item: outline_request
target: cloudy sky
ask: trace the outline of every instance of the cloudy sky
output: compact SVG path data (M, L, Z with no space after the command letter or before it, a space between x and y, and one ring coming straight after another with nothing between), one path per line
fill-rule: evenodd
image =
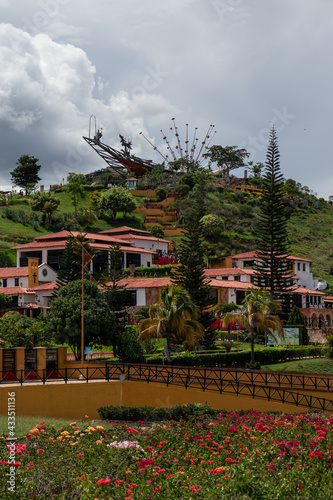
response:
M71 172L85 173L107 166L81 137L88 134L89 116L96 115L98 128L103 126L103 142L120 149L118 133L133 141L133 153L159 162L159 157L139 133L143 132L156 146L164 148L160 128L173 140L169 129L175 117L181 137L185 141L185 123L193 135L195 126L201 142L210 124L214 124L216 132L211 144L232 145L246 148L255 162L265 160L269 129L274 123L278 135L281 158L281 170L286 178L293 178L325 198L333 194L333 174L331 154L333 66L331 61L333 40L333 2L329 0L97 0L0 0L0 145L0 190L12 185L10 173L21 154L32 155L40 159L42 184L59 183ZM233 172L242 177L243 168Z

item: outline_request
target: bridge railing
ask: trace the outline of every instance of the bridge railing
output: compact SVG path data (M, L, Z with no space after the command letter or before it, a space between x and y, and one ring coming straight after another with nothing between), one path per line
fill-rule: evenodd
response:
M211 368L199 368L177 366L141 364L113 363L106 362L99 367L71 368L65 368L54 370L20 370L13 372L0 372L0 384L15 384L48 383L89 382L102 380L109 381L119 380L119 374L125 374L127 380L138 381L143 381L147 383L161 383L167 385L178 385L187 389L191 388L248 397L262 399L325 411L333 412L333 402L330 398L333 382L333 377L322 375L276 372L269 371ZM327 392L327 398L318 397L310 393L310 391ZM303 390L302 394L296 391Z

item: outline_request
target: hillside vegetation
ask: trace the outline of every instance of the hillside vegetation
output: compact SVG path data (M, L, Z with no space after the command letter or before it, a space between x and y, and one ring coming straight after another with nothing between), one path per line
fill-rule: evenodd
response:
M259 212L260 196L235 191L229 187L222 187L216 182L205 182L203 186L192 180L190 174L185 174L178 186L178 199L169 209L177 213L179 226L183 226L190 214L194 198L201 196L205 215L204 219L205 253L211 264L218 263L219 257L255 249L255 233L256 223ZM329 286L329 290L333 290L333 204L317 197L312 194L306 193L298 186L296 190L294 181L288 180L286 184L286 206L291 243L291 254L313 260L312 269L315 278L325 280ZM48 223L43 213L31 211L27 197L13 198L0 206L0 266L16 265L15 252L8 249L13 246L31 241L39 236L64 229L73 230L76 226L73 206L69 195L65 190L57 189L55 194L60 200L58 210L52 217L52 224ZM118 212L115 220L109 213L101 213L89 202L94 189L87 185L85 197L78 202L78 229L87 232L96 232L123 225L139 228L143 228L144 219L141 214L125 214ZM138 206L143 203L143 199L137 199ZM253 183L260 184L260 180L253 179ZM175 238L176 247L180 238ZM292 188L298 192L290 193ZM200 190L196 187L200 185Z

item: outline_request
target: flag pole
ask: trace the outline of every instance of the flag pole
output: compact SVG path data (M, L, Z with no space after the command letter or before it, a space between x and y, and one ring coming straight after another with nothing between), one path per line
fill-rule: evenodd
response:
M84 248L82 245L82 292L81 313L81 359L82 367L83 369L84 357Z

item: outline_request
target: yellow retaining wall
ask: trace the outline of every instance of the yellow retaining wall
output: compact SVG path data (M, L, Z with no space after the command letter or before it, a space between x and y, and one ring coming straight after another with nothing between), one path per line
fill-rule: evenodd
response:
M164 232L164 236L166 237L177 236L184 236L184 235L187 231L183 229L179 228L180 229L166 229L164 226L163 228Z
M176 198L172 197L167 197L166 199L160 202L157 202L164 208L168 207L168 206L176 201Z
M147 190L129 190L129 193L134 196L145 197L149 197L149 198L157 196L154 190L149 190L149 189Z
M22 386L12 384L0 385L0 415L7 415L8 392L15 392L16 418L23 416L53 417L73 419L80 419L87 415L92 419L98 419L99 415L96 409L102 406L113 405L120 405L120 381L114 381L109 382L103 381L81 382L77 381L67 383L49 382L44 385L40 383L27 384ZM244 410L255 409L261 411L275 411L300 413L306 411L304 407L300 407L244 397L234 397L230 395L222 394L196 389L188 389L160 384L126 381L123 383L122 406L142 406L169 407L177 404L194 403L210 404L213 408L230 410ZM318 393L311 394L321 397Z

